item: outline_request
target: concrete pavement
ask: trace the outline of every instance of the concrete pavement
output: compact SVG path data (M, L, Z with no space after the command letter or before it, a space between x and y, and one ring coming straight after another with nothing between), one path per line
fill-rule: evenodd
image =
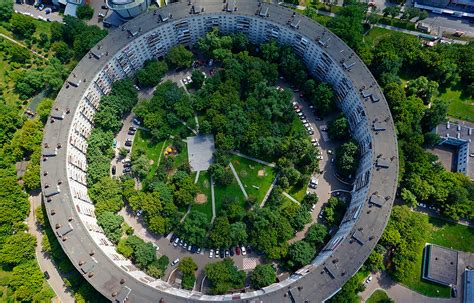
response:
M36 222L35 213L36 209L41 205L41 192L36 192L31 194L29 198L30 204L30 212L27 221L29 229L29 233L36 237L37 243L35 250L36 259L42 272L48 272L49 276L48 283L55 293L57 297L53 298L52 302L62 302L64 303L75 302L74 297L71 291L65 287L62 277L52 260L48 255L42 252L41 245L43 236L41 232L40 224Z
M366 301L375 290L380 289L384 290L388 296L398 303L454 303L461 302L461 291L458 291L458 298L439 298L427 297L416 292L400 284L394 282L389 275L385 272L379 273L373 275L373 280L366 285L366 289L358 295L361 297L362 302L366 302Z

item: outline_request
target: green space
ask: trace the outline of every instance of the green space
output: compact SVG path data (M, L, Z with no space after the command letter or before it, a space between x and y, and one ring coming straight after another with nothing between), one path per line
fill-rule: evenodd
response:
M286 192L290 195L295 199L300 202L302 201L305 195L307 188L307 184L303 185L304 186L299 186L296 184L297 185L290 186Z
M198 194L202 194L206 195L207 199L208 200L204 203L202 204L194 203L191 209L206 214L209 220L210 221L212 217L212 205L211 188L210 177L207 171L202 171L199 175L198 181L196 184L198 188ZM193 179L195 178L195 175L192 175Z
M147 175L145 179L147 180L151 180L155 174L161 160L163 152L166 147L167 139L154 144L149 140L146 132L140 129L138 129L135 136L133 144L133 149L137 149L136 148L145 150L146 154L149 159L153 161L150 167L149 173Z
M474 122L474 99L462 96L462 91L452 88L447 88L445 92L442 92L438 97L448 102L449 106L448 107L448 115L456 118L472 122Z
M216 215L218 215L220 211L223 207L224 200L230 200L234 199L236 202L242 206L245 206L245 198L238 184L236 179L234 178L230 184L226 186L218 185L217 184L214 186L215 200Z
M448 222L447 221L432 217L429 217L429 222L432 226L432 230L431 235L427 242L450 248L457 250L474 253L474 228L467 226L459 224Z
M266 193L267 192L276 176L276 172L274 168L261 164L251 160L240 157L240 156L235 155L231 157L231 161L248 195L256 197L257 205L261 203Z
M372 27L366 34L364 37L364 42L372 48L373 48L381 41L385 39L388 39L397 32L390 30L378 27ZM407 34L399 33L397 34L403 35L410 36Z
M386 301L390 299L389 298L385 291L381 290L382 289L377 289L366 301L366 303L381 303L388 302Z

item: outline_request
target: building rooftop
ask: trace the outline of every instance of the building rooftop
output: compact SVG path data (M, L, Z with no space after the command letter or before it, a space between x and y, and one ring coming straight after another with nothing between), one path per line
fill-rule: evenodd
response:
M432 244L425 245L423 265L423 278L428 280L434 282L448 286L457 284L458 251L457 251Z
M196 3L202 10L200 16L213 17L239 16L261 20L266 23L288 29L320 47L333 66L337 66L348 80L345 84L359 97L363 115L367 120L371 138L368 156L372 167L364 178L368 183L354 187L354 195L365 197L365 204L349 207L348 212L357 209L353 224L348 224L340 230L341 235L332 240L320 255L310 264L283 281L257 291L239 294L215 296L175 289L163 281L152 286L132 276L127 269L118 267L94 240L75 209L67 171L67 154L70 130L75 112L82 97L96 75L102 71L114 54L125 48L130 42L165 24L193 17L187 4L183 2L174 3L158 10L157 14L147 12L130 21L124 26L128 29L139 28L139 32L131 37L126 30L116 29L94 47L92 51L103 54L99 56L86 55L75 68L59 93L53 108L71 109L63 115L63 119L52 119L46 124L43 143L52 146L61 146L53 156L49 150L44 150L45 154L52 155L44 158L41 164L41 179L46 208L51 224L71 225L71 230L59 241L65 252L77 269L82 270L80 263L95 260L94 275L84 274L87 281L110 300L136 302L156 302L162 299L166 302L179 302L202 301L206 302L227 301L242 302L251 300L269 302L288 302L290 296L297 302L320 302L335 294L350 277L360 268L375 246L388 221L397 186L398 166L398 153L395 129L387 103L370 71L350 48L328 30L305 16L297 15L299 21L297 29L286 23L295 13L287 8L251 0L238 1L238 9L230 12L223 11L223 1L203 0ZM368 200L373 193L385 201L381 207L370 207ZM384 121L383 129L371 130L372 122ZM377 155L381 155L380 160L381 167L376 167ZM356 230L361 232L355 234L357 241L350 235ZM82 79L77 87L70 83ZM160 21L160 15L169 19L165 22ZM368 97L362 96L361 90L369 93ZM362 129L360 124L353 130Z

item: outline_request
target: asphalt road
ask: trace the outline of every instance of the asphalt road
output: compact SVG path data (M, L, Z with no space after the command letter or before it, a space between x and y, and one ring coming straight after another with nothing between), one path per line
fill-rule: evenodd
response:
M26 14L36 19L44 20L45 22L48 18L51 22L52 21L62 22L63 20L62 16L59 15L59 12L52 12L48 14L46 14L45 10L47 7L51 8L51 6L49 5L45 5L45 9L44 9L41 11L33 6L34 5L24 4L20 4L14 3L14 11L17 12L21 13Z
M56 266L49 257L49 256L41 251L41 245L43 234L42 236L40 225L36 223L35 211L41 204L41 192L36 192L38 193L31 194L29 198L30 204L30 213L28 217L27 222L29 229L29 233L35 236L37 240L37 244L35 251L36 259L42 272L48 272L49 276L48 283L55 293L57 297L53 298L52 302L62 302L64 303L75 302L73 295L64 285L63 279Z

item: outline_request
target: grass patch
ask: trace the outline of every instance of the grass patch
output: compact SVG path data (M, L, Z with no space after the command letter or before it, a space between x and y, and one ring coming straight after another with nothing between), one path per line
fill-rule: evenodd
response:
M374 48L381 40L391 36L397 33L397 34L410 36L410 35L378 27L375 26L370 29L367 33L364 38L365 43L371 47L372 48Z
M450 88L447 88L446 91L440 94L439 97L440 98L447 101L449 103L448 110L448 115L453 117L472 122L474 122L474 100L469 98L462 97L462 91Z
M211 221L212 217L212 199L211 194L210 177L207 171L203 171L202 173L201 171L198 180L199 181L195 184L198 186L199 192L200 194L204 194L207 196L207 200L208 201L203 204L193 204L192 209L193 210L206 214L208 216L208 220Z
M274 168L258 163L254 161L250 160L235 155L231 157L231 161L240 179L243 184L246 191L249 196L254 196L257 200L257 205L261 203L266 193L267 192L276 176L276 172ZM259 171L264 171L264 176L258 176ZM255 188L255 186L259 188Z
M234 178L233 182L229 185L224 187L216 184L214 188L215 198L216 215L218 215L223 206L223 201L227 198L233 198L244 207L245 207L245 198L235 178Z
M305 186L299 187L295 185L290 187L286 192L299 202L301 202L303 199L306 193L307 188L307 184L303 185Z
M474 253L474 228L469 227L464 225L452 223L441 220L437 218L430 217L429 221L433 226L433 231L430 238L427 242L450 248L457 250Z
M153 164L152 164L149 172L145 179L150 180L154 175L160 162L161 162L160 158L160 154L162 154L163 146L169 141L167 140L161 141L155 144L151 143L151 141L145 132L140 129L138 129L134 139L133 145L133 149L139 148L145 150L147 157L151 160L153 160Z
M384 301L389 299L388 295L385 292L385 291L378 289L366 300L366 303L375 303L384 302Z

